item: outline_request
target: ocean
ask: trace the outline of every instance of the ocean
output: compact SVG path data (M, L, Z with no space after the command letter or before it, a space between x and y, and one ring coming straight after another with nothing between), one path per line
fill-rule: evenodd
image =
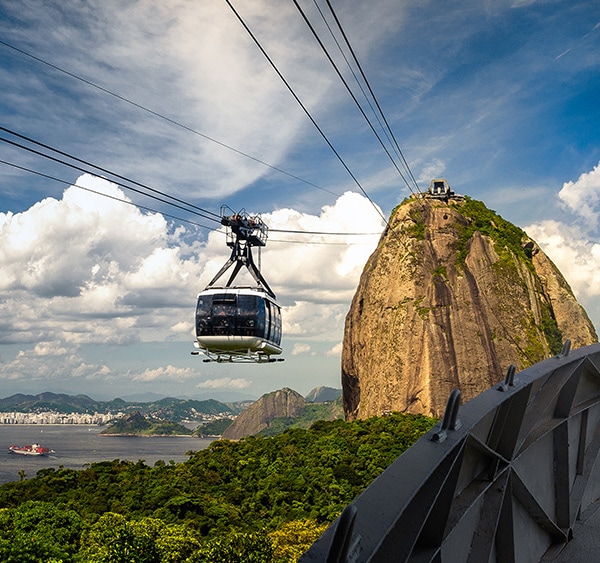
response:
M181 462L189 459L185 452L205 449L213 440L208 438L186 437L128 437L100 436L99 433L106 427L82 425L11 425L0 425L0 484L20 480L19 471L24 470L28 479L35 476L37 471L44 468L61 466L73 469L83 469L86 464L117 459L135 462L143 459L147 465L152 465L159 460ZM26 456L9 453L8 449L10 445L21 446L36 443L55 451L48 456Z

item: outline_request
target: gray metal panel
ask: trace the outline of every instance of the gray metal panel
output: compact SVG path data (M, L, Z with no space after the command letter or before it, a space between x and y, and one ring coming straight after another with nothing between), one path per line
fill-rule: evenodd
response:
M568 341L561 354L537 364L517 374L510 367L504 382L483 393L458 409L460 395L454 392L449 399L444 420L407 450L357 498L300 560L304 563L315 561L355 562L524 561L552 560L569 541L577 542L578 519L600 495L600 343L570 352Z

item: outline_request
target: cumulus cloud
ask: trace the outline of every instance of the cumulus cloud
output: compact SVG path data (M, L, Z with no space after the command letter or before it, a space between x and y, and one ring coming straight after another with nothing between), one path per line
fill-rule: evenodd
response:
M339 342L334 346L327 351L325 355L332 356L337 356L341 355L343 347L343 343Z
M566 215L563 221L549 220L526 226L525 230L540 246L553 261L566 278L578 299L583 303L597 326L600 307L598 300L600 293L600 243L597 236L598 218L600 214L600 163L589 172L581 174L577 180L564 183L557 195L561 204L571 215Z
M192 340L195 297L230 256L222 233L212 232L204 243L190 242L191 233L183 227L172 227L160 213L146 212L117 200L129 200L116 184L84 174L57 199L48 197L20 213L0 213L0 314L0 343L19 345L24 353L0 365L0 377L30 374L33 378L69 374L84 378L116 378L116 371L108 365L85 362L80 355L81 346L108 345L131 346L143 341ZM377 244L384 220L365 197L349 191L315 215L287 208L262 216L273 231L261 257L262 271L283 305L284 338L300 336L309 341L339 341L351 297L366 260ZM194 375L191 370L170 365L140 372L122 371L122 377L138 382L183 380ZM244 388L246 380L210 380L199 385ZM277 230L322 233L373 233L365 236L285 233ZM309 343L295 348L291 354L311 353Z
M128 199L115 184L87 175L78 178L77 185L99 193L95 193L73 186L65 190L62 199L47 198L21 213L0 213L0 267L3 272L0 282L0 307L5 323L0 334L2 342L19 341L23 342L58 341L74 344L95 343L124 343L155 338L168 332L168 327L187 321L184 307L190 303L196 290L194 281L202 269L195 259L183 258L163 216L157 213L148 213L110 198Z
M310 354L311 352L311 346L307 344L297 343L295 343L291 352L291 356Z
M566 277L577 297L592 297L600 295L600 243L590 240L590 234L576 226L569 225L553 220L547 220L534 225L527 226L525 230L543 249Z
M600 200L600 162L592 171L581 174L579 178L575 181L570 181L564 184L558 194L559 198L566 208L587 222L587 228L591 230L597 228L598 224L598 216Z
M212 379L206 380L197 384L196 387L200 389L219 389L236 390L247 389L253 381L242 378L234 378L224 377L222 378Z
M114 376L112 371L107 365L88 363L75 349L65 354L63 349L61 354L53 354L47 343L43 343L32 350L22 349L12 360L0 361L0 380L24 380L28 382L40 382L40 385L50 384L54 381L70 382L75 379L92 380L109 380Z
M169 365L165 367L160 367L152 369L148 369L141 373L133 376L133 381L144 381L144 382L160 380L175 381L180 381L185 380L197 375L196 371L190 368L180 368Z

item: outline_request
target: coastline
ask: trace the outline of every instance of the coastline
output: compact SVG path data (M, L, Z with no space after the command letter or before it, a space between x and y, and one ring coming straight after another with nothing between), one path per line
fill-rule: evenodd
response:
M148 438L158 438L156 437L165 438L198 438L200 437L189 434L146 434L124 433L99 433L98 436L101 437L125 437Z

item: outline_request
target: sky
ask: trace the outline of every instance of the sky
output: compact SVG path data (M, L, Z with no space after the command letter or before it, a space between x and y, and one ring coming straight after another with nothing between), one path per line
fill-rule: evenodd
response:
M362 271L393 208L417 189L425 190L433 177L446 177L454 191L476 198L527 232L559 267L598 330L600 321L600 3L592 0L411 2L392 0L332 0L331 4L373 93L411 172L404 168L376 121L355 80L359 73L325 1L209 0L85 1L0 0L0 339L0 394L54 392L88 395L97 399L162 396L226 399L253 398L287 386L303 394L320 385L340 388L340 361L344 320ZM261 270L282 306L284 362L265 365L206 364L192 354L195 298L230 255L223 233L214 219L222 210L260 215L270 229L267 245L260 253ZM147 187L185 203L175 208L163 197L147 197ZM199 208L210 212L207 218L193 212Z

